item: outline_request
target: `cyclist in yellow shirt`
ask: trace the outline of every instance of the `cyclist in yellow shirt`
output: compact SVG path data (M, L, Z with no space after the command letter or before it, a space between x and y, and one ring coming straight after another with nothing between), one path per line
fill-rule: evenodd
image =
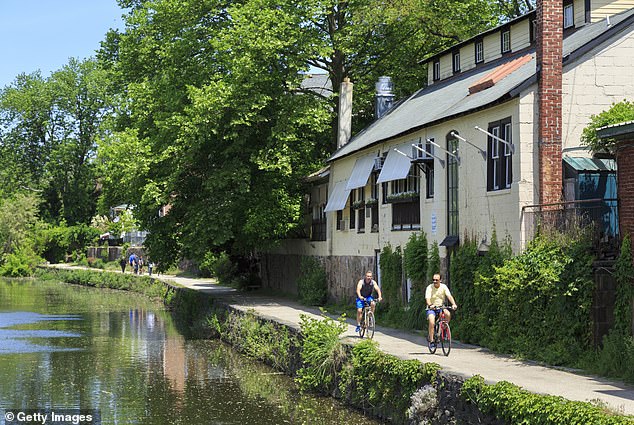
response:
M444 304L447 298L451 304L453 310L457 309L456 303L447 286L442 283L440 274L433 274L433 283L428 285L425 292L425 296L427 305L427 317L429 325L428 332L428 344L434 344L434 337L433 335L436 315L439 310ZM448 322L450 321L451 315L448 309L443 309Z

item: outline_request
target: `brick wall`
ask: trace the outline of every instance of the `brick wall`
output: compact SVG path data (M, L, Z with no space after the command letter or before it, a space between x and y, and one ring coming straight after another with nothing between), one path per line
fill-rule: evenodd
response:
M539 180L540 204L562 201L562 56L563 34L563 11L562 0L537 0L537 49L536 54L539 79L538 84L538 110L539 128L538 132L539 154Z
M618 147L616 156L617 164L618 211L620 232L622 236L629 234L634 237L634 164L631 159L634 158L634 137L632 140L621 142Z

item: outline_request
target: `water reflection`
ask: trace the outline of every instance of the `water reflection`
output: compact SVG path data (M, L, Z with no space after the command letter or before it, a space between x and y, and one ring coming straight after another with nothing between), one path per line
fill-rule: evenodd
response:
M0 337L0 371L4 379L0 381L0 405L12 408L67 408L100 409L103 423L124 424L264 424L297 423L336 424L376 424L356 412L342 407L331 400L299 394L291 380L262 365L249 361L218 341L187 341L176 329L167 311L143 298L132 294L41 282L16 284L0 282ZM19 342L28 342L31 346L19 348Z
M34 325L46 326L43 322L59 320L78 320L80 317L72 316L62 316L46 315L30 312L0 312L0 353L23 353L38 352L61 351L70 351L75 349L68 347L57 347L53 344L48 344L46 339L53 338L60 338L65 337L69 338L81 336L80 334L73 332L43 329L39 330L29 330Z

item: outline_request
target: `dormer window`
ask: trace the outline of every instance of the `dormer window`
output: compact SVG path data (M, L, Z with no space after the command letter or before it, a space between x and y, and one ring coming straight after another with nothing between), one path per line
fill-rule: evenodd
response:
M460 52L458 51L454 52L453 51L452 57L453 69L453 73L459 73L460 71Z
M507 53L511 51L511 37L510 28L508 28L501 31L501 52L502 54Z
M440 79L440 61L439 59L435 59L433 62L433 80L436 81Z
M568 0L564 2L563 19L563 28L565 29L570 28L574 26L574 5L572 0Z
M484 60L484 53L483 40L479 40L475 42L475 63L478 64L483 62Z

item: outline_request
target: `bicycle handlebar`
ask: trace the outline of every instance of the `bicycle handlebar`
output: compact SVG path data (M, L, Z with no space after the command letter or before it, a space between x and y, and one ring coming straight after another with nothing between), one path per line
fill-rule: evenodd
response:
M428 311L433 310L442 310L440 309L454 310L453 306L442 306L438 307L434 306L427 306L426 310Z

